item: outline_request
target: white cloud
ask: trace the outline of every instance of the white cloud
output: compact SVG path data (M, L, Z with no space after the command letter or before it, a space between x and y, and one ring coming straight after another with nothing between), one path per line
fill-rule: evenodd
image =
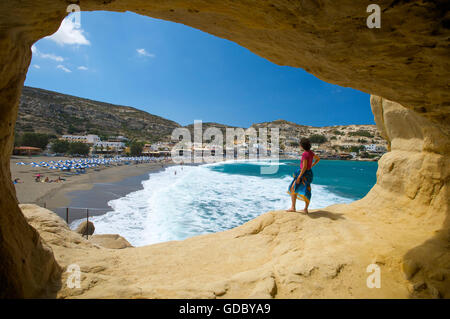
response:
M88 70L88 68L84 66L80 66L76 69L84 71Z
M155 54L148 53L144 48L140 48L142 49L136 49L136 50L140 57L141 56L142 56L154 58L155 56Z
M58 65L57 68L63 70L65 72L69 73L73 72L71 70L67 68L62 65Z
M46 38L51 40L61 45L66 45L64 44L73 45L90 45L90 41L86 38L84 34L84 30L80 28L77 28L75 24L72 19L65 18L61 24L61 25L57 32L50 36L46 37Z
M51 54L40 52L34 44L31 49L32 50L32 54L38 57L46 59L50 59L59 62L63 62L64 60L64 58L60 56L55 55L50 53Z
M40 69L40 66L36 64L34 64L33 67L37 69Z
M60 56L57 56L53 54L47 54L41 53L38 55L42 58L52 59L53 60L59 62L63 62L64 60L64 58Z

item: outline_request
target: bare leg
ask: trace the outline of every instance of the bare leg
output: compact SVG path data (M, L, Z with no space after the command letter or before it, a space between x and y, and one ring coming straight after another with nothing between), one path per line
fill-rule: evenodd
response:
M295 212L296 210L296 194L294 194L294 184L291 189L291 200L292 204L290 209L286 211L289 212Z
M305 206L304 211L307 215L308 214L309 200L307 203L305 200ZM311 185L309 185L308 188L309 192L311 192Z
M305 206L304 211L307 215L308 214L308 210L309 202L305 202Z

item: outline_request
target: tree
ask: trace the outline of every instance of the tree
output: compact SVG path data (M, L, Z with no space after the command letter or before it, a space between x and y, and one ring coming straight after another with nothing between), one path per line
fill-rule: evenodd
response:
M323 135L315 134L311 136L310 135L309 139L311 143L317 144L321 144L327 142L327 138Z
M71 144L67 141L63 140L56 140L54 141L53 142L51 148L53 152L58 153L67 153L69 149L70 145Z
M77 154L78 155L88 155L90 150L90 149L89 145L81 142L74 142L72 143L68 143L70 144L68 152L69 154L73 155Z
M49 136L47 134L39 133L32 133L28 132L23 134L19 140L17 141L20 146L28 146L35 147L43 149L45 149L47 145L49 140Z
M368 152L361 152L360 154L361 158L369 158L369 156Z
M350 148L350 152L352 152L361 153L359 152L365 150L365 147L363 146L351 146Z
M144 143L143 142L139 142L133 141L130 145L130 150L131 156L140 156L142 152L144 145Z
M16 146L20 146L21 144L21 135L17 133L15 133L14 138L14 144L15 148Z
M71 123L68 128L68 134L73 134L78 131Z

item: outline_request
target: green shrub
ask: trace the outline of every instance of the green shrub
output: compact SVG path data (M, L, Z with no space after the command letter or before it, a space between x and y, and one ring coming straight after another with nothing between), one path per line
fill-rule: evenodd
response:
M74 143L69 143L69 148L68 153L72 155L78 154L79 155L88 155L90 150L90 149L89 145L81 142L72 142Z
M311 143L317 144L321 144L327 142L327 138L323 135L315 134L311 136L310 135L309 139Z
M52 142L52 144L51 148L53 152L58 153L67 153L69 150L70 144L68 141L62 140L56 140Z
M368 131L366 130L358 130L360 131L352 132L348 133L349 136L361 136L365 137L372 138L375 136Z
M25 146L36 147L41 149L45 149L49 141L49 135L42 133L36 133L26 132L21 136L17 136L16 140L15 141L16 146Z
M144 145L144 143L142 142L133 141L130 145L130 150L131 156L140 156L142 152Z

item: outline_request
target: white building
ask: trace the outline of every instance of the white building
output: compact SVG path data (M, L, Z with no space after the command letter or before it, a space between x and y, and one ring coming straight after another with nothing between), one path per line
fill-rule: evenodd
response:
M368 152L374 152L376 153L381 152L385 152L387 151L385 147L384 146L380 146L375 144L371 144L369 145L365 145L365 150Z
M97 147L98 149L103 151L103 150L118 151L120 152L121 151L125 148L125 144L122 142L111 142L107 141L103 142L104 141L99 141L95 143L94 144L94 148Z
M128 141L128 138L127 138L123 136L110 136L108 139L108 141L115 142L124 142Z
M80 136L76 135L64 135L60 138L63 140L65 140L71 142L80 142L88 144L94 144L98 142L100 142L100 138L96 135L91 135Z

